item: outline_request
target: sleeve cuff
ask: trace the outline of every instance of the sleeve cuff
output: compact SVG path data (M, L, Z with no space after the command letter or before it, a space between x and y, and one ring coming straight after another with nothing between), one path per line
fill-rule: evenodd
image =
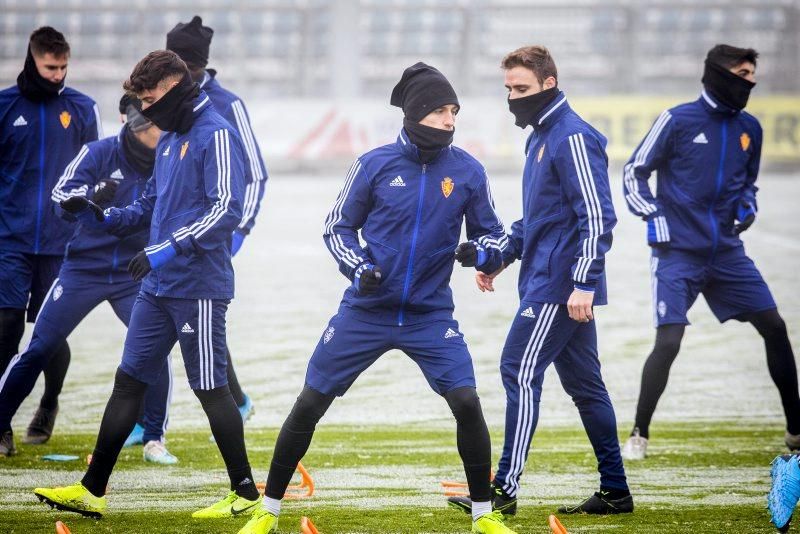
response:
M590 293L594 293L595 291L595 285L591 284L579 283L574 283L574 289L581 291Z

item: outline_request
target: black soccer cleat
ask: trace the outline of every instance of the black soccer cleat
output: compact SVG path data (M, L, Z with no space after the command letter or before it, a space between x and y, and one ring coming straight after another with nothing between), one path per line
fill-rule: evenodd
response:
M493 511L499 511L505 516L512 516L516 514L517 508L517 498L508 496L501 488L497 487L492 482L491 486L492 496L492 505ZM470 498L466 496L452 496L447 499L447 504L451 507L470 515L472 514L472 502Z
M23 443L28 444L45 444L51 437L58 412L58 405L53 409L43 408L40 404L27 429L26 435L23 439Z
M17 449L16 449L12 430L8 430L0 434L0 456L4 456L9 457L17 454Z
M606 496L604 492L595 492L594 494L579 504L572 506L562 506L558 508L558 513L567 514L582 514L605 515L627 513L632 513L634 509L633 497L630 495L616 499L611 499Z

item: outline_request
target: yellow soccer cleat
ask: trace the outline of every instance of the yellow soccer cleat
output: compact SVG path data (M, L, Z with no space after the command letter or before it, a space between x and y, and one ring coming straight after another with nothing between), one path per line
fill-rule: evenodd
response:
M225 498L210 506L192 513L192 517L198 519L213 519L226 518L249 515L257 510L262 501L261 495L255 500L249 500L239 496L234 491L230 491Z
M480 516L477 520L473 521L472 528L472 533L491 534L517 534L503 523L503 514L499 511L493 511L493 512Z
M251 518L243 528L237 534L267 534L277 532L278 524L278 517L266 510L262 509L258 509L257 511L253 512Z
M93 495L79 482L73 485L65 487L47 488L36 488L34 492L41 502L45 503L56 509L61 510L75 512L87 517L100 518L106 511L107 505L105 497L97 497Z

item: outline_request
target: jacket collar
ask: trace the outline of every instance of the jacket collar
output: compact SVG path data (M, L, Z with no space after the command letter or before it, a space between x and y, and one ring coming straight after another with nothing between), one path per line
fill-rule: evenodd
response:
M705 89L703 89L700 96L699 101L704 108L711 114L735 115L739 113L741 110L734 109L717 100Z
M411 142L405 129L401 128L400 132L397 138L396 143L401 153L402 153L407 157L415 162L420 163L419 155L417 146ZM428 164L433 163L437 161L443 152L452 150L452 144L442 149L437 157Z
M548 107L544 109L534 123L534 130L546 129L551 125L557 122L570 108L565 94L561 91L559 91L558 95Z
M209 107L211 103L210 99L206 93L201 90L199 94L195 99L194 104L193 111L196 115L202 112Z

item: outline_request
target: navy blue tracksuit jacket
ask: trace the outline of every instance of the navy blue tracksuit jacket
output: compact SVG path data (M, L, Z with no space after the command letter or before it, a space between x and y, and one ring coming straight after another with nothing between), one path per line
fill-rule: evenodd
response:
M143 175L130 165L126 159L121 144L126 125L119 135L90 143L82 147L78 154L68 166L53 190L51 198L56 205L55 210L62 213L58 203L72 196L80 195L92 199L94 192L94 186L102 180L110 178L118 182L114 200L103 208L112 207L123 208L135 202L144 192L149 175ZM109 283L131 282L130 275L127 271L128 262L147 245L148 230L144 228L122 238L110 234L104 230L78 223L68 244L63 268L73 272L80 272L82 276L101 278ZM64 218L72 218L69 214L63 212Z
M216 111L226 119L238 132L244 147L245 162L244 166L245 180L245 189L242 208L242 219L236 230L246 235L252 230L263 198L268 177L267 172L260 149L250 123L250 119L243 102L237 95L222 87L216 79L216 72L211 70L206 72L204 78L200 84L201 89L208 95Z
M74 158L84 144L98 139L100 126L97 106L91 98L67 86L58 97L41 102L34 102L21 95L19 88L15 85L0 92L0 250L45 255L62 255L73 228L58 217L50 201L50 193L67 164Z
M142 282L142 291L156 296L186 299L232 299L234 292L234 275L231 263L231 234L241 220L241 209L244 190L244 152L241 140L226 121L215 111L207 95L202 91L196 100L194 125L185 135L167 131L162 135L157 146L154 173L143 196L125 209L113 208L106 211L112 232L150 226L149 250L170 245L177 249L178 256L160 269L151 271Z
M513 224L508 247L503 257L506 264L522 258L519 282L520 301L566 304L574 288L595 291L594 305L606 304L605 255L612 245L612 233L616 220L607 175L606 138L577 115L570 107L564 94L560 93L538 121L526 144L526 159L523 177L523 218Z
M729 109L704 92L698 100L677 106L662 113L624 168L624 193L630 211L646 220L663 214L666 220L670 249L704 255L709 255L743 246L739 236L733 234L734 217L740 200L748 200L755 206L757 188L755 184L759 167L762 142L762 130L758 120L746 112ZM657 195L653 195L647 181L655 170L658 176Z
M483 269L490 272L499 268L507 241L503 225L495 211L487 176L480 163L463 150L452 146L446 148L429 164L420 164L416 148L409 140L405 131L401 131L395 143L376 148L358 158L350 170L344 187L326 220L324 238L342 273L352 280L359 265L370 262L382 268L382 281L377 294L358 297L352 285L344 294L342 306L351 308L366 322L388 325L403 325L443 318L451 318L454 307L449 281L454 267L454 251L459 242L462 221L466 221L467 238L481 243L490 255ZM366 246L359 244L359 229Z

